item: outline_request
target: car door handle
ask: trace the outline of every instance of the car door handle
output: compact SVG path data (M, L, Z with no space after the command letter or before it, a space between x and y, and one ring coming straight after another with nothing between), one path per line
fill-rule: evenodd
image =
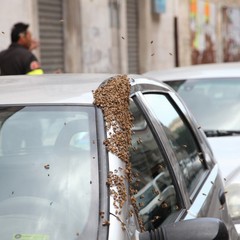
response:
M221 189L220 188L219 195L219 200L221 205L224 205L226 201L225 192Z

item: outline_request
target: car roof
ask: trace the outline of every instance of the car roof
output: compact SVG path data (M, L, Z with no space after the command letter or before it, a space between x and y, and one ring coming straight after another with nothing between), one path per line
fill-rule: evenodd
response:
M77 74L46 74L34 76L23 75L11 76L0 76L0 104L38 104L61 103L72 104L76 103L91 104L93 103L93 96L92 92L98 88L101 83L110 78L120 74L96 73L89 74L79 73ZM140 75L128 75L129 78L134 78L135 81L130 81L132 86L141 84L142 86L147 83L150 84L149 79ZM160 83L152 81L151 84L158 85L161 89L169 90L168 86Z
M220 78L231 77L235 78L236 77L240 77L240 63L220 63L216 64L209 64L195 65L184 67L178 67L170 69L150 71L143 74L143 76L150 77L157 80L164 81L178 80L206 78Z

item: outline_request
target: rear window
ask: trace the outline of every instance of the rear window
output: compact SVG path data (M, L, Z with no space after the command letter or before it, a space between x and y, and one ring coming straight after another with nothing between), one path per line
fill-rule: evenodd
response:
M196 118L205 131L240 131L240 119L238 113L240 106L240 78L215 78L211 79L196 79L177 81L173 81L165 82L175 89L182 98Z

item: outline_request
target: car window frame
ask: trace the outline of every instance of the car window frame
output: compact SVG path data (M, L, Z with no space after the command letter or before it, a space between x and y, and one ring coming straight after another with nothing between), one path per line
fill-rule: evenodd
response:
M183 175L178 164L176 165L177 160L175 155L173 151L168 142L168 139L164 131L158 122L152 111L147 108L148 104L144 96L146 94L158 94L165 95L178 113L183 119L189 128L198 145L199 149L203 152L205 152L205 144L202 139L197 132L197 126L195 121L189 115L189 113L182 103L175 94L171 92L155 90L149 91L142 91L135 94L144 114L147 118L149 123L151 121L151 129L153 129L154 136L158 138L158 142L161 146L166 152L166 156L170 165L172 169L170 173L175 179L174 181L176 190L176 194L181 196L182 201L180 207L184 206L188 209L194 201L207 179L208 176L211 172L207 163L205 154L203 157L203 160L206 170L204 174L200 177L199 182L196 186L194 191L190 194L188 193L186 185L184 181ZM180 178L176 180L176 174ZM172 158L167 157L172 155ZM160 131L160 134L156 133Z
M109 190L106 186L107 179L109 171L109 155L105 145L103 143L106 138L107 138L107 134L105 130L105 123L103 113L101 109L96 107L95 108L96 130L97 137L96 142L97 147L98 151L98 164L99 186L99 203L98 234L98 238L101 239L107 239L107 237L109 233L109 229L110 225L104 225L102 216L104 215L104 220L109 221L110 217L110 215L104 213L109 213L110 211L110 197Z
M167 97L165 94L165 96L173 107L190 132L192 136L195 141L195 143L200 151L201 155L202 166L205 168L205 172L203 172L199 180L194 189L191 193L188 192L189 197L191 202L193 202L196 197L201 189L201 187L205 182L205 180L209 174L210 173L209 168L205 159L205 155L202 153L205 153L206 147L205 149L204 144L201 143L201 138L199 137L199 133L197 132L197 128L199 131L200 127L197 125L196 121L194 125L194 117L190 115L188 111L184 107L175 95L171 92ZM175 100L173 97L175 96Z
M166 172L168 173L170 178L171 178L171 184L170 186L169 184L166 189L170 189L168 187L174 187L175 197L176 201L175 205L171 205L171 207L175 207L175 212L174 210L169 213L160 225L160 227L163 223L172 222L172 219L176 220L179 215L182 215L182 210L186 208L184 207L183 206L182 202L179 198L180 194L177 194L177 191L174 183L175 179L171 173L172 169L169 165L168 160L166 156L166 154L162 146L159 146L159 141L156 137L155 134L156 135L151 123L146 115L138 104L136 98L133 97L132 100L136 106L137 110L139 113L143 118L145 122L145 124L140 128L138 125L136 129L134 127L133 131L133 135L135 139L139 137L138 133L137 133L139 129L140 132L145 130L148 129L148 141L151 137L153 146L156 146L155 150L160 153L156 155L161 157L163 160L163 165L165 165L167 170L166 171L162 171L162 173ZM138 191L136 195L133 196L137 199L137 194L140 201L139 204L140 204L147 195L145 191L143 194L142 190L147 189L148 189L147 186L151 186L151 182L156 187L157 176L149 175L149 169L150 171L149 167L144 174L145 176L152 177L152 180L148 181L147 179L139 177L136 177L140 180L141 178L146 184L145 186ZM141 146L141 143L146 143L145 140L144 136L140 137L138 141L135 141L136 146L132 145L135 150L133 150L134 153L138 149L137 145ZM148 161L149 159L151 165L155 161L149 156L148 155L147 160ZM141 207L139 209L135 209L139 212L143 210L144 209L144 205L142 206L138 205ZM149 148L146 144L145 150L149 150ZM135 157L135 154L133 154L133 159L139 159ZM144 157L142 158L146 160L146 157L144 153ZM163 215L167 213L163 211ZM161 214L159 211L159 216L161 216ZM155 200L157 196L158 195L155 195ZM133 165L131 169L134 169ZM148 231L150 230L148 229L144 229ZM160 191L165 192L163 191L159 189ZM147 180L147 184L145 181ZM158 204L154 205L157 206ZM141 147L138 148L141 149ZM161 201L160 198L159 201Z
M191 112L187 107L184 102L181 98L177 93L170 92L169 95L170 98L173 103L179 111L177 112L181 112L183 118L184 118L197 142L202 153L202 160L204 163L208 171L207 170L204 177L203 175L199 182L196 186L195 190L190 196L190 200L192 204L201 190L201 189L203 185L204 185L212 171L216 163L215 160L212 150L208 142L205 134L203 129L202 128L198 123L194 116Z
M170 151L165 148L170 148L167 138L162 138L162 135L165 134L163 130L158 128L160 124L156 123L154 123L154 125L152 119L151 121L152 114L149 114L149 110L146 107L146 101L143 97L142 93L140 92L135 92L135 94L131 96L131 97L141 112L142 112L155 139L157 144L161 150L163 154L163 156L166 160L166 164L167 166L173 182L174 187L176 192L176 196L178 201L180 210L179 211L169 215L167 219L163 222L166 223L174 221L179 221L186 213L186 209L190 204L189 200L187 198L183 197L182 193L186 190L181 189L181 184L176 178L175 172L173 168L173 166L168 156ZM182 178L181 182L185 181ZM162 134L158 134L158 130L160 133ZM156 121L155 117L154 120ZM182 174L181 177L183 177Z
M203 152L206 165L209 168L213 168L215 164L215 160L213 154L213 152L208 141L207 140L206 136L202 127L200 126L195 117L188 108L181 97L177 92L173 93L174 92L170 92L169 95L172 100L177 106L178 107L180 112L182 112L183 115L186 119L188 123L199 143L202 150L204 150Z

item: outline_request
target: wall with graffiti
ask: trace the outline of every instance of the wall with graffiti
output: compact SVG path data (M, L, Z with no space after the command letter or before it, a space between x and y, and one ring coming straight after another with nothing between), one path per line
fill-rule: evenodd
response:
M191 62L193 65L197 64L208 63L212 63L216 62L216 55L217 21L217 9L215 4L211 3L207 0L190 0L190 17L191 49Z
M227 7L223 7L221 12L222 16L222 32L221 30L222 36L222 50L223 62L229 62L240 61L240 8Z

